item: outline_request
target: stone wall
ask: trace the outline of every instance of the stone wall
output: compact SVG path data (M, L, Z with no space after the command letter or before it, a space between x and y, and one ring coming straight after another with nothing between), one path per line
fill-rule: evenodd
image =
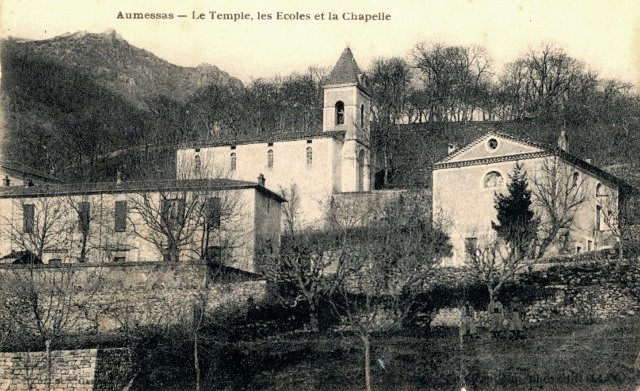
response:
M247 273L226 269L213 269L203 262L141 262L117 264L77 264L53 266L40 266L30 269L24 266L13 265L0 267L0 320L6 324L12 321L12 315L22 310L24 314L18 319L14 316L13 322L28 326L30 310L19 304L18 298L27 296L30 291L36 292L42 298L41 303L51 302L50 322L52 327L54 322L63 322L63 332L80 332L84 333L105 332L120 328L125 329L141 325L167 324L177 324L189 321L195 306L204 306L210 312L226 310L233 311L241 310L250 296L258 303L264 297L267 283Z
M640 312L640 263L636 260L621 262L604 259L596 259L591 261L571 262L550 266L522 275L519 283L503 291L500 299L506 307L512 297L519 297L526 306L526 320L532 324L552 320L562 319L583 322L593 322L598 320L634 317ZM438 313L432 322L432 326L455 326L459 324L459 310L453 306L466 295L473 303L477 312L477 320L480 326L488 326L485 310L488 298L468 297L473 294L468 289L473 279L461 269L445 268L438 273L433 273L439 282L452 288L450 294L453 298Z
M603 319L621 318L635 316L640 310L640 266L635 262L630 264L619 264L615 262L596 262L579 265L565 266L558 265L548 269L537 272L534 276L537 281L533 281L534 287L545 294L532 301L527 307L527 314L529 321L533 323L551 319L566 318L587 321L592 321Z
M51 390L87 391L110 390L121 390L127 383L131 375L131 361L128 349L108 349L104 350L92 349L82 350L63 350L50 352L51 371L49 376L46 352L20 352L0 353L0 391L46 390L50 378Z
M346 216L351 218L364 216L379 217L386 207L392 205L402 199L405 204L416 208L426 216L431 216L431 192L426 188L421 190L378 190L367 192L339 193L333 195L333 207L338 217L342 216Z

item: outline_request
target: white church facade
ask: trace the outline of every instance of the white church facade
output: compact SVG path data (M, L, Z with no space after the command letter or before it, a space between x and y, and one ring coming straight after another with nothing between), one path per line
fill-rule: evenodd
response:
M222 177L247 181L264 180L263 184L287 198L292 208L292 198L295 193L295 228L322 228L331 196L337 193L362 192L371 190L370 109L370 99L363 74L356 62L350 49L346 48L341 55L323 86L324 94L323 123L321 131L305 134L299 133L283 134L258 137L248 141L235 141L231 140L187 145L177 150L177 178L207 178Z
M463 266L468 258L467 245L482 246L495 240L495 232L492 227L492 221L496 221L497 212L494 203L496 193L505 193L516 163L520 163L527 174L528 188L532 193L532 204L535 214L540 220L539 230L541 238L547 235L551 222L550 207L564 215L567 221L553 236L544 254L545 257L568 255L613 247L617 240L615 233L617 220L618 206L625 194L631 190L630 186L614 176L566 152L566 135L562 134L557 148L551 148L506 134L490 131L464 147L454 151L433 166L433 213L435 218L443 219L453 246L453 255L444 263L451 266Z

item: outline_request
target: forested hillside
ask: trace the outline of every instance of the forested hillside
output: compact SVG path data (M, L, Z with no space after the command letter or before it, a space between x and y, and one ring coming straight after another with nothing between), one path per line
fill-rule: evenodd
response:
M321 132L322 113L322 82L332 64L323 69L310 67L308 73L254 80L247 86L214 66L179 67L133 46L113 31L102 34L77 33L42 41L8 39L1 42L2 79L1 92L5 126L4 156L56 175L65 180L111 180L119 168L129 177L170 177L174 171L175 148L183 142L224 139L240 140L263 134ZM570 151L635 183L640 155L640 99L631 84L601 78L597 73L559 48L547 44L526 53L502 69L496 69L489 53L481 47L418 43L405 58L380 58L365 70L372 99L372 144L376 154L376 181L380 187L428 186L430 179L430 165L445 156L448 143L462 145L491 128L553 145L561 128L569 134Z
M11 39L2 41L2 100L5 116L5 136L3 154L8 158L26 163L47 172L53 172L65 179L91 179L107 173L95 170L110 152L136 145L169 143L175 141L176 133L182 130L182 106L197 92L211 85L216 85L229 90L237 90L243 87L241 82L212 66L185 68L173 65L129 44L114 32L102 34L79 33L42 41L27 41Z
M373 101L373 143L377 151L378 184L382 186L401 187L429 181L429 166L446 155L447 144L453 143L461 146L490 129L505 131L523 138L554 145L561 129L565 129L570 138L569 151L602 167L615 169L615 173L632 182L636 182L640 159L640 97L631 84L603 78L585 64L571 57L560 48L547 44L523 54L500 70L496 69L489 53L479 46L448 46L441 44L417 44L407 58L385 58L375 61L367 72Z

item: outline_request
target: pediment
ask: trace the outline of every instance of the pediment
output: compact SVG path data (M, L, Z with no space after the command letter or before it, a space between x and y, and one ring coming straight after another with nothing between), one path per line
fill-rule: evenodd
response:
M543 148L527 141L521 141L512 137L507 136L490 132L450 155L441 161L443 163L451 163L491 158L510 156L540 152L544 152Z

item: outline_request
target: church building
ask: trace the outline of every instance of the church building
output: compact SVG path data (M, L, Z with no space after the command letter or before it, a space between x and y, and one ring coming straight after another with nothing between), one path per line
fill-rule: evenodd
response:
M222 140L185 146L177 150L177 178L203 178L224 177L239 180L254 181L259 177L262 184L284 196L289 202L290 213L295 215L295 229L306 228L322 228L332 195L337 193L362 192L371 190L370 111L370 99L363 74L356 62L350 49L346 48L341 55L323 86L324 94L323 121L322 129L309 133L289 133L257 137L248 141ZM283 229L293 228L284 223Z
M494 205L495 194L505 193L516 163L520 163L527 175L528 187L532 194L532 207L536 217L540 219L538 249L545 244L544 257L559 256L610 248L616 244L616 230L618 207L631 187L620 179L567 152L567 138L565 132L561 133L557 147L550 148L546 146L499 132L490 131L464 147L450 152L448 156L435 164L433 171L433 217L445 221L453 248L453 255L444 263L453 266L464 265L468 257L467 248L488 245L496 238L492 223L496 221L497 212ZM565 221L550 236L549 232L554 218L551 214L562 216ZM549 236L549 243L543 243L545 236Z

